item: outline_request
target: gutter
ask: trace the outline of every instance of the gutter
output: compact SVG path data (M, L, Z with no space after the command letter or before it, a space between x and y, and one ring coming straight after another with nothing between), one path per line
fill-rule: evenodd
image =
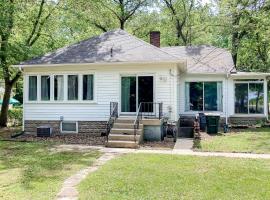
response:
M67 63L53 64L47 63L49 64L23 64L13 65L13 67L20 68L45 67L56 67L75 66L114 66L129 65L148 64L185 64L185 60L178 59L180 60L161 61L153 61L131 62L108 62L90 63Z

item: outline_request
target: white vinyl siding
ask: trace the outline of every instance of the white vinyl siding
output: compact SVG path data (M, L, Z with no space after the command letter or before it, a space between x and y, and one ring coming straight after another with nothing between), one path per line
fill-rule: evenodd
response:
M24 107L24 114L25 120L59 120L62 116L64 121L107 121L109 116L110 111L109 106L110 102L119 102L120 107L120 87L121 89L120 81L121 75L154 75L154 102L163 102L163 112L175 120L176 112L176 95L173 94L174 90L176 94L176 78L174 74L170 74L170 69L175 70L176 66L172 64L168 66L164 65L139 66L104 67L100 66L92 69L87 67L83 68L76 68L77 70L76 75L78 73L81 86L79 86L79 101L67 101L67 90L65 85L65 93L64 101L55 101L43 102L39 101L34 103L32 102L26 101ZM94 74L94 82L93 101L83 101L82 80L84 75L88 74ZM67 85L67 76L74 74L74 67L66 67L63 73L61 67L59 70L50 68L44 68L41 70L37 68L27 72L25 76L29 76L33 73L41 75L50 71L52 75L59 75L63 74Z

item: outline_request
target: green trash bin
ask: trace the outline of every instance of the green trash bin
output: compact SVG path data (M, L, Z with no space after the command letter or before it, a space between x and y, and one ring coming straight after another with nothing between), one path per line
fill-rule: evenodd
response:
M219 130L219 124L220 116L215 114L205 114L206 116L206 125L207 133L210 134L217 134Z

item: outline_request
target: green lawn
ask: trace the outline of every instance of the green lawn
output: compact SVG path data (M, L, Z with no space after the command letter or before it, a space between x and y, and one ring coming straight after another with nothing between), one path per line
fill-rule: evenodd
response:
M270 153L270 129L264 128L260 128L262 129L250 129L243 132L234 133L225 135L216 136L209 139L203 140L201 142L201 149L199 150L205 151L209 151L230 152L239 152L260 153Z
M99 153L95 151L81 153L77 152L56 152L51 150L52 144L44 143L34 143L12 142L8 142L0 141L0 199L8 199L13 200L20 199L42 199L54 199L56 194L58 193L64 180L78 170L86 166L89 166L99 155Z
M265 160L253 159L255 160L209 157L179 156L174 155L142 154L129 154L108 162L96 172L90 175L79 185L80 199L84 200L92 199L96 200L103 199L117 200L122 199L136 200L155 199L172 200L187 199L202 200L217 199L221 200L242 199L270 199L270 160Z

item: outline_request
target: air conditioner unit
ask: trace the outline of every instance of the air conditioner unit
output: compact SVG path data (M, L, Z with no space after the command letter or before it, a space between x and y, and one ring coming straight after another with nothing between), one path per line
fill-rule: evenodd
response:
M38 127L37 128L37 137L50 137L52 134L52 128L49 126L40 126Z

